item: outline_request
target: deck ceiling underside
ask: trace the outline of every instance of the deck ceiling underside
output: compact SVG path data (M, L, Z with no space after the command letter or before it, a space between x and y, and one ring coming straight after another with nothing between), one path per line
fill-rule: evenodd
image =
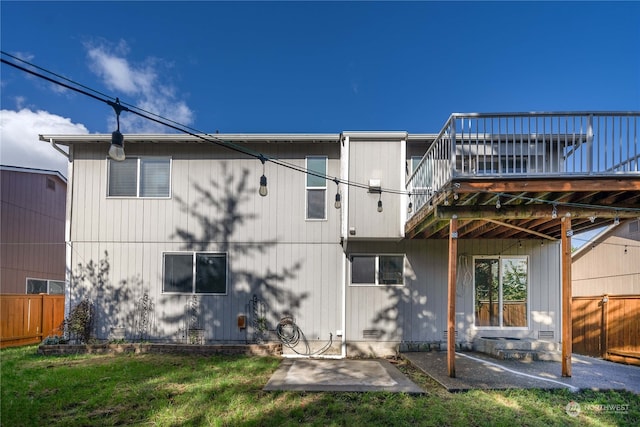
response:
M616 218L620 219L640 217L640 176L624 176L619 178L601 178L571 179L563 178L541 179L494 179L490 180L462 179L454 180L446 187L450 190L441 192L433 199L432 204L427 204L408 220L405 229L406 238L447 238L449 234L449 220L455 216L458 220L458 239L486 238L505 239L544 239L555 240L561 237L561 218L571 215L573 234L612 224Z

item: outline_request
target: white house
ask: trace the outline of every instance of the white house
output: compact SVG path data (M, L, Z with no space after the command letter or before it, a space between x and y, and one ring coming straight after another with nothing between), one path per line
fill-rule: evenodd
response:
M42 135L42 141L69 147L67 262L71 269L104 260L101 282L71 280L67 289L70 306L87 296L97 307L96 337L106 340L115 328L123 328L131 338L142 332L152 341L188 341L192 329L207 343L235 343L283 339L287 353L345 356L394 353L400 348L431 345L470 346L481 337L519 338L560 343L563 334L561 317L564 287L563 246L571 233L637 214L639 176L638 113L453 114L439 134L410 134L406 132L347 132L327 134L125 135L126 160L118 163L107 156L111 135ZM258 193L265 176L267 196Z

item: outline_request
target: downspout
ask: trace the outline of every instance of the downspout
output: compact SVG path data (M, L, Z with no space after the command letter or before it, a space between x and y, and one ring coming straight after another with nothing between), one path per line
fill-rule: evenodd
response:
M70 154L66 152L57 145L55 143L53 138L50 138L49 141L51 145L55 150L59 152L64 156L70 161L71 161ZM41 140L46 142L46 138L45 140L41 134L40 137Z

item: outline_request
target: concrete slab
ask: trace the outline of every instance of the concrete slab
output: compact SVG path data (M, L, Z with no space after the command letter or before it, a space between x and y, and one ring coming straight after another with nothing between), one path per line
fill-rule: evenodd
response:
M323 359L284 359L263 389L267 391L288 390L316 392L324 391L341 392L362 392L375 391L398 392L413 394L425 394L423 390L410 380L388 361L380 359L368 359L364 360L342 359L337 360Z
M449 378L447 370L447 352L409 352L401 355L451 392L479 389L508 389L529 388L552 389L556 388L606 390L626 390L640 394L640 367L619 364L599 359L577 355L572 356L572 378L561 377L561 364L557 362L539 361L498 360L479 353L456 353L456 378Z

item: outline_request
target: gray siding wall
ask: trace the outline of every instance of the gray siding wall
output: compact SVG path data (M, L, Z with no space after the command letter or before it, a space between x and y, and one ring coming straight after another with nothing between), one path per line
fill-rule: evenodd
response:
M250 302L254 294L266 304L268 327L273 330L282 315L291 314L307 337L326 339L341 326L342 249L339 240L339 212L333 206L334 187L327 186L327 221L305 221L305 175L267 162L265 173L268 178L269 196L260 198L257 191L262 165L258 160L242 157L222 148L204 144L180 145L169 144L128 144L126 148L128 156L172 156L172 198L166 199L107 198L106 146L79 146L74 149L73 202L71 237L73 247L71 253L72 265L96 263L108 254L108 280L101 287L86 281L73 283L71 293L75 301L86 295L98 302L97 331L99 338L107 338L112 327L123 326L131 331L140 312L135 302L146 293L154 304L151 339L180 339L186 318L185 309L192 295L171 295L162 293L163 251L219 251L228 253L228 295L204 295L199 297L199 322L205 330L205 339L222 342L245 341L248 332L237 327L237 315L250 313ZM260 151L303 167L306 155L328 155L328 175L340 175L337 144L276 145L269 144L259 147Z
M638 224L639 220L632 220L621 224L600 242L589 246L578 256L574 257L572 267L572 296L591 296L607 294L616 295L640 294L640 233Z
M522 241L522 248L513 240L459 240L456 311L458 342L471 342L475 336L538 337L539 331L553 331L556 340L560 339L560 296L559 245L555 243L541 244L540 240ZM447 278L448 244L447 240L413 240L396 243L350 243L349 253L406 254L404 286L347 286L347 340L368 342L367 331L378 331L379 339L372 341L436 342L443 341L447 323ZM473 258L477 255L529 255L530 307L529 327L525 330L516 330L508 328L487 330L474 327L473 314ZM347 285L349 280L347 268Z
M348 230L354 230L356 234L350 233L348 239L394 239L398 240L403 237L403 229L401 213L401 204L405 201L400 195L385 193L371 193L361 189L350 189L348 200ZM365 140L349 139L349 167L348 180L355 182L368 184L370 179L376 179L380 181L382 188L391 189L397 189L404 188L404 166L406 161L403 148L405 144L404 140ZM376 212L379 199L383 202L383 213Z
M107 198L107 173L106 146L87 145L75 147L72 194L71 265L87 265L108 258L108 275L101 286L88 280L72 282L72 305L85 295L98 302L97 327L99 339L108 337L113 327L124 326L132 336L140 312L136 303L145 293L153 304L149 335L152 340L182 340L191 295L170 295L162 292L164 251L219 251L228 253L228 295L199 296L199 320L207 341L240 342L252 339L251 330L238 329L237 315L251 315L251 300L255 294L266 306L267 327L272 331L282 316L291 314L307 338L320 344L342 329L347 342L373 348L382 343L394 345L400 342L440 342L446 327L447 275L447 240L400 240L402 198L383 194L384 214L376 212L377 196L361 190L349 192L349 221L358 221L358 236L370 236L368 240L349 239L345 255L340 240L340 211L333 208L334 186L327 184L327 221L305 221L305 174L266 163L269 195L263 198L256 193L263 165L257 160L242 157L221 148L203 144L131 144L126 147L128 155L172 156L172 197L167 199ZM558 244L523 240L522 248L513 240L460 240L457 303L459 341L466 342L479 335L537 337L539 331L552 331L559 340L560 277ZM477 255L515 255L529 255L530 303L529 329L478 330L473 325L472 256ZM373 142L356 145L350 156L355 173L348 178L366 183L369 178L380 178L384 187L401 189L402 143ZM343 270L344 257L354 253L406 254L405 286L349 286L349 269ZM328 155L328 175L340 176L339 144L264 144L253 148L304 168L307 155ZM342 324L342 291L346 292L346 325ZM371 144L381 144L373 157ZM371 174L379 165L381 176Z
M66 183L54 174L48 174L1 170L0 175L0 215L1 219L0 238L0 292L26 294L26 278L63 281L65 278L65 225ZM47 186L47 180L53 181L53 189Z

